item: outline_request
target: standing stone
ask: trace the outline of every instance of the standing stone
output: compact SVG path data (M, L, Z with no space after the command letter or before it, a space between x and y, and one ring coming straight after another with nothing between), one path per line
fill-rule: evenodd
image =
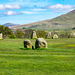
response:
M53 39L58 38L58 35L56 34L54 34L52 38Z
M0 39L2 39L2 33L0 33Z
M75 33L73 31L70 35L71 38L74 38L75 37Z
M37 38L37 36L35 31L33 31L31 37L32 38Z
M35 46L36 50L38 48L47 48L47 42L42 38L38 38L37 40L36 38Z
M47 32L46 37L47 38L51 38L51 32Z
M24 48L29 48L34 49L34 48L31 42L29 41L31 40L25 40L24 43Z

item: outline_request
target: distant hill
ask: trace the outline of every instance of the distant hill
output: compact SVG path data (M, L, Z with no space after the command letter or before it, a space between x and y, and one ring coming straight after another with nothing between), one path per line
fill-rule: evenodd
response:
M15 26L19 25L19 24L7 23L3 24L3 25L8 27Z
M16 26L12 26L9 28L17 29L18 28L22 28L35 29L40 29L38 30L42 29L46 30L59 29L69 29L75 27L75 10L72 11L66 14L59 16L55 18L42 21L28 24L20 25Z

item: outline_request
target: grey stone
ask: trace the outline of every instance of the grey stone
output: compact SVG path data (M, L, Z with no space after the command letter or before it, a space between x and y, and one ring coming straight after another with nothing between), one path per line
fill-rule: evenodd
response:
M33 31L31 37L32 38L37 38L37 36L35 31Z
M31 40L25 40L24 43L24 48L29 48L34 49L34 48L31 42L29 41Z
M75 36L75 32L73 32L70 34L71 35L69 36L74 38Z
M54 39L59 37L58 36L57 34L56 34L54 34L52 38Z
M47 32L46 37L47 38L51 38L51 32Z
M42 38L38 38L37 40L36 38L35 46L36 50L38 48L47 48L47 42Z
M2 33L0 33L0 39L2 39Z

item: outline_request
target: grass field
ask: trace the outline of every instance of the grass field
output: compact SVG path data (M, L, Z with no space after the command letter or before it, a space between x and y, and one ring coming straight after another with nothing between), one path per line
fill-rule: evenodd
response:
M46 40L48 44L48 49L34 50L24 50L23 43L23 41L26 39L6 39L0 40L0 75L75 75L75 38L66 38L64 39L46 39ZM30 39L32 42L34 46L35 43L35 39Z

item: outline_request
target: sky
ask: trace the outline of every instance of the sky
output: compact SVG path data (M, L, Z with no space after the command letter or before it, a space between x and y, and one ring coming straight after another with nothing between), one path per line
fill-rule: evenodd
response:
M75 0L0 0L0 23L1 25L7 23L23 24L34 23L32 22L37 22L45 20L54 18L63 14L65 14L75 9Z

